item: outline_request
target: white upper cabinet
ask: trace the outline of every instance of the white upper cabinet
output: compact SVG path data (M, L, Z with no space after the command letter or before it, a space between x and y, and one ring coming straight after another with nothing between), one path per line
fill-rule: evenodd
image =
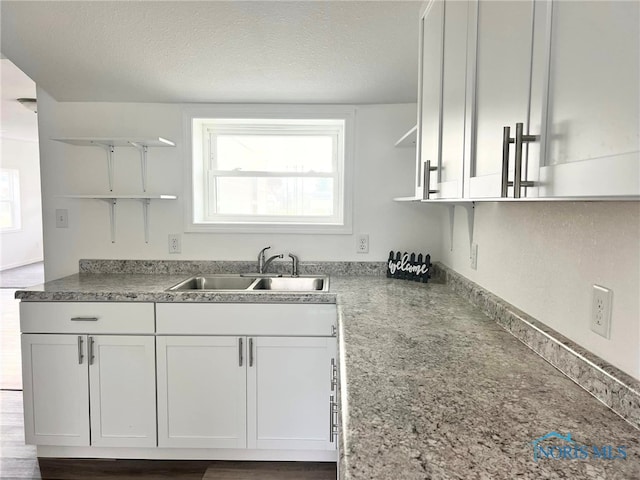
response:
M419 103L416 179L416 198L429 199L429 190L436 191L435 184L430 184L430 180L436 181L436 175L425 171L427 163L435 171L437 167L440 155L440 127L442 63L443 5L442 1L434 1L429 4L421 17L420 26L420 50L418 105Z
M468 96L468 108L470 119L469 157L466 171L467 181L466 196L472 198L493 198L502 196L504 181L513 181L516 160L514 146L507 143L509 179L503 179L503 162L506 166L506 159L503 155L505 127L509 127L509 136L514 136L516 123L523 123L523 132L530 133L529 113L532 103L531 92L535 35L536 15L534 1L481 1L472 1L470 9L468 56L471 75ZM513 197L513 187L509 187L509 196Z
M443 2L444 12L443 47L440 122L440 149L437 167L437 192L433 197L442 199L451 198L461 198L463 194L463 171L465 152L464 136L466 115L467 45L467 25L469 13L469 1L447 1Z
M543 135L541 145L543 152L537 184L539 197L587 196L640 196L640 3L636 1L572 1L552 1L545 21L545 38L547 54L543 84L547 89L548 102L542 112Z
M541 0L503 1L481 0L460 1L431 0L421 20L419 104L419 142L416 196L425 199L452 199L636 197L640 195L640 29L640 2L612 2ZM430 176L429 195L424 188L424 167L427 160L434 169Z

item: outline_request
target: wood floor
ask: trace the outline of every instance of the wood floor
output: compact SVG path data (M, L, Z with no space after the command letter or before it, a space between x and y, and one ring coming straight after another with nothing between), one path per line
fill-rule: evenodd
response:
M0 271L0 389L22 390L21 367L19 312L19 301L14 298L16 290L29 287L44 282L44 270L43 261L32 264L7 270Z
M0 288L0 389L18 390L22 390L21 363L20 327L19 324L19 300L14 299L15 289Z
M67 480L84 480L97 479L101 480L122 479L160 480L169 479L200 480L336 480L336 466L332 463L270 462L159 461L127 460L101 460L37 459L34 447L24 445L23 415L22 408L22 392L8 391L0 391L0 479L7 480L44 479Z
M0 288L8 288L19 289L43 283L44 281L44 266L43 262L38 262L29 265L0 271Z

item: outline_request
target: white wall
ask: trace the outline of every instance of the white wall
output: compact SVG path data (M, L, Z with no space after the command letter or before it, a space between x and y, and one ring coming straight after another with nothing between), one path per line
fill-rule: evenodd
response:
M79 258L247 260L256 258L260 248L272 244L274 252L295 252L303 260L339 260L384 261L391 249L425 252L437 256L440 249L439 214L422 208L393 202L392 197L411 195L415 150L393 148L393 143L415 123L416 104L358 106L356 113L355 177L353 235L217 234L183 233L183 162L189 161L183 144L182 117L185 106L174 104L78 103L57 102L41 89L38 93L41 147L44 209L45 272L48 281L77 271ZM149 245L144 242L141 204L122 200L117 207L117 242L110 243L107 203L99 201L58 198L65 194L108 194L105 151L92 147L75 147L49 140L56 137L75 137L80 136L161 136L178 142L177 148L151 148L149 155L148 192L179 194L179 201L152 201ZM133 148L116 150L114 193L141 193L138 153ZM370 254L356 254L355 234L362 232L370 234ZM182 255L168 254L168 233L182 233ZM55 228L55 208L69 209L69 229Z
M443 216L443 263L502 298L636 378L640 378L640 207L638 202L547 202L543 203L476 203L474 237L478 247L478 271L470 270L468 234L466 212L457 207L453 251L449 249L448 214ZM593 283L613 289L613 307L610 341L594 333L589 328Z
M20 185L21 217L21 228L16 231L1 232L0 237L0 270L16 267L40 261L43 257L42 242L42 217L40 187L40 174L38 142L3 138L0 140L1 164L3 168L15 169L19 171Z

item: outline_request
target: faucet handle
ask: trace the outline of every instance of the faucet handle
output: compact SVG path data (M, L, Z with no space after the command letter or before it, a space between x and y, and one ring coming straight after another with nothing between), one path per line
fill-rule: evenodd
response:
M258 255L258 270L260 274L264 273L265 257L265 251L271 248L271 246L268 246L261 249Z
M297 278L298 274L298 268L299 258L295 255L291 253L287 254L292 260L292 276Z

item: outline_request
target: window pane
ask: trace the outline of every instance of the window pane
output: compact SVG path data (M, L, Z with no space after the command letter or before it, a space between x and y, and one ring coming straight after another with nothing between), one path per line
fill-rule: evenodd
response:
M334 212L333 198L334 182L333 178L232 177L217 177L216 185L217 214L228 215L299 216L332 216Z
M11 202L2 201L0 204L0 228L14 228L14 223L12 210L12 206Z
M5 200L13 200L13 178L12 171L3 169L0 172L0 199Z
M211 136L213 161L217 169L222 170L266 171L275 172L332 172L334 167L333 156L333 137L328 135L231 135L220 134ZM217 148L213 145L217 141Z

